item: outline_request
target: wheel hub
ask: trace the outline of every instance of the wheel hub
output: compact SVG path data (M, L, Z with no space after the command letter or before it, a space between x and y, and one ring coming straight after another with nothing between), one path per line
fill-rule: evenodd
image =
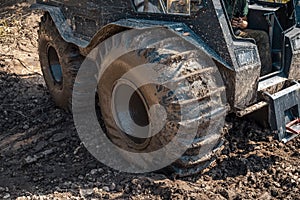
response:
M59 59L56 50L52 47L51 46L48 50L48 56L50 71L53 79L55 83L59 84L61 85L63 81L63 76L62 67L59 61Z
M149 109L145 100L139 89L137 89L135 85L127 80L121 79L116 82L113 90L112 97L112 110L115 121L118 126L129 139L138 144L141 144L145 143L150 134L149 112L148 111Z

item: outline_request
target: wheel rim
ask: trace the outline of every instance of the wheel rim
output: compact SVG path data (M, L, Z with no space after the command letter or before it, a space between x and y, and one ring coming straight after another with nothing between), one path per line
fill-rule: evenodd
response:
M120 79L115 84L112 95L112 109L113 115L117 125L122 131L124 135L136 144L144 146L143 144L147 143L147 138L149 137L150 133L149 113L148 112L149 108L144 97L141 93L139 89L137 89L135 85L128 80ZM135 127L144 127L142 132ZM125 98L130 99L128 106L128 102L124 102ZM135 135L137 131L140 133L139 138ZM130 96L128 95L133 94Z
M49 47L48 52L48 57L50 70L52 78L56 84L62 85L63 80L63 76L62 67L59 61L59 59L56 51L53 47Z

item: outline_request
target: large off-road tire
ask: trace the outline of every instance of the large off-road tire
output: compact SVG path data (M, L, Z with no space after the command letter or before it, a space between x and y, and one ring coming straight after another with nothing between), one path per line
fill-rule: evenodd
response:
M39 30L38 46L39 50L39 55L41 67L46 84L49 90L51 95L55 102L57 106L70 111L71 109L71 103L73 86L76 75L81 64L83 59L77 46L73 44L65 42L63 38L60 35L56 27L49 14L47 12L41 19Z
M183 155L176 161L165 169L177 176L185 176L194 174L200 172L210 164L215 150L220 144L222 136L222 130L227 110L226 111L225 101L222 97L225 91L224 86L219 81L218 70L211 58L206 54L196 48L177 35L173 34L168 35L167 30L157 29L153 29L141 34L136 30L130 30L119 34L105 41L102 45L99 58L103 60L114 57L114 50L121 49L126 53L110 64L100 78L98 86L99 102L100 108L107 131L108 136L113 143L126 150L132 152L152 152L157 150L169 143L178 132L179 125L184 126L186 130L193 126L197 123L199 125L197 131L194 141ZM122 89L135 89L134 83L138 80L143 80L148 74L136 74L135 80L128 80L122 76L136 67L147 63L156 64L160 66L154 69L164 79L165 85L172 84L177 86L176 91L170 91L170 89L158 85L150 84L140 87L134 94L130 100L129 107L129 112L131 117L135 123L141 126L145 126L149 124L149 109L152 105L159 104L166 108L166 119L165 124L159 133L147 139L142 139L126 134L123 130L130 129L131 124L126 124L126 118L122 118L123 109L127 109L129 105L119 105L114 105L115 99L122 97ZM141 43L150 48L135 50L136 51L129 50L134 46L140 46ZM167 35L160 38L156 38L158 31L160 35ZM160 119L158 114L157 121L153 124L159 124ZM114 120L119 119L118 123Z

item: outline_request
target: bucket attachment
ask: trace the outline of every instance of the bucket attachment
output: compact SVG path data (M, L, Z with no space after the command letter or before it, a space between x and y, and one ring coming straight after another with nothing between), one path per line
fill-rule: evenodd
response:
M265 91L263 95L265 99L269 104L269 122L272 129L277 132L279 140L286 143L299 135L300 131L300 115L299 117L300 111L300 84L293 80L289 86L280 90L275 93L271 94Z

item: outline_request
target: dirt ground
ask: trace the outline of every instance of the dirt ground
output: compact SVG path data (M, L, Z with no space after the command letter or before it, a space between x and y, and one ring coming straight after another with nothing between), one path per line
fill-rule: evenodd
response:
M296 139L286 145L277 141L269 129L263 129L252 121L229 116L226 123L226 144L221 156L216 160L215 164L201 174L191 177L178 180L172 180L161 174L148 174L136 175L121 173L110 169L100 163L87 152L78 138L71 115L56 107L50 97L42 76L39 65L37 47L37 36L38 22L42 13L30 11L28 3L24 3L11 6L1 7L0 12L0 199L125 199L286 199L300 199L300 160L299 156L300 138Z

